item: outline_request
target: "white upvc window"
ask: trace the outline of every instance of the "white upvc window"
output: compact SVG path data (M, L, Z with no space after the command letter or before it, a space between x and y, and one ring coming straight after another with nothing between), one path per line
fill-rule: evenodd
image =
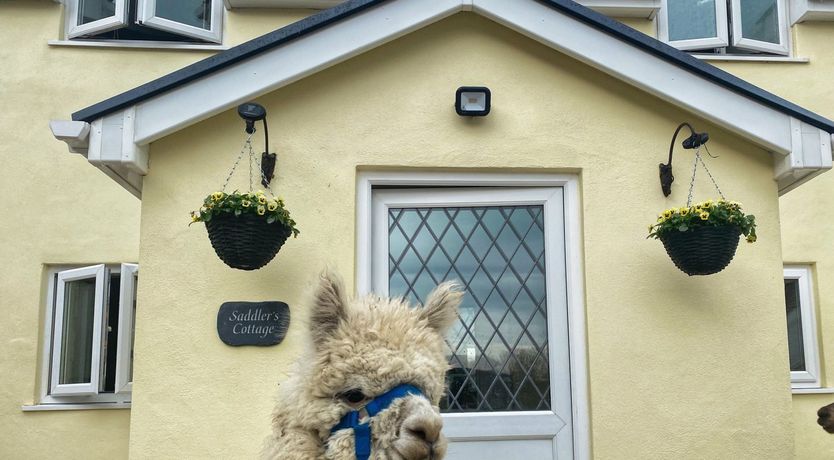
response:
M49 271L44 346L44 360L41 404L125 403L130 401L132 382L133 343L138 265L134 264L98 265L68 269L53 269Z
M74 38L86 35L93 35L127 26L128 20L128 11L127 0L71 0L66 3L67 37Z
M720 0L663 0L662 8L659 18L658 30L660 39L681 50L715 52L722 54L740 54L761 53L789 55L789 41L786 0L731 0L727 2Z
M784 276L790 369L792 388L821 388L819 354L811 272L811 268L807 266L785 266L784 271Z
M224 10L222 0L65 0L66 39L88 39L127 42L199 42L222 43L222 25Z
M175 2L160 0L138 0L137 7L137 16L138 22L148 27L203 40L217 43L221 42L221 30L223 10L223 3L218 0L179 0Z

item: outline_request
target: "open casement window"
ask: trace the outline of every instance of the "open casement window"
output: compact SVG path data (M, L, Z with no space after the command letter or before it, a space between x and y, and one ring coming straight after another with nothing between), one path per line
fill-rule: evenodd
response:
M218 0L179 0L175 1L157 0L138 0L137 7L138 11L137 18L138 22L145 26L181 35L212 42L221 42L221 32L223 8L223 3Z
M132 385L132 365L134 320L136 304L136 287L138 276L138 266L134 264L123 264L111 267L102 264L92 266L52 272L50 276L52 287L49 297L51 327L47 326L51 333L47 345L48 368L49 376L43 403L75 403L122 402L128 400Z
M681 50L698 51L722 54L769 54L788 55L789 51L786 0L663 0L658 29L660 39Z
M820 388L820 374L818 345L810 267L804 266L793 266L784 268L784 278L790 367L792 388Z
M659 19L659 33L662 40L681 50L693 50L725 47L729 45L729 34L727 24L727 5L724 0L663 0L663 12Z
M528 459L573 459L572 412L567 316L564 197L562 187L450 188L395 188L372 190L372 289L377 293L404 297L416 304L425 302L427 294L441 281L457 279L466 290L460 309L459 319L447 334L450 368L446 376L447 392L439 407L444 414L444 431L450 440L449 456L455 458L515 458L521 450Z
M118 357L115 372L115 392L120 393L132 391L133 369L133 354L135 334L136 288L138 277L138 264L122 264L120 277L119 304L118 338L117 343Z
M51 375L51 395L87 395L97 393L99 387L102 329L103 308L108 270L102 264L58 273L56 294Z
M735 47L747 50L787 55L789 51L788 46L788 30L785 0L732 0L731 16L732 30L732 42Z
M68 0L66 4L67 38L73 38L105 32L127 26L128 22L128 0Z

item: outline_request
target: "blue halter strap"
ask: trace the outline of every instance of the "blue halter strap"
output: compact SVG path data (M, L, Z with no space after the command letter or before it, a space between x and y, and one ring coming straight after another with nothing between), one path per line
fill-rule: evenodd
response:
M359 411L354 410L344 415L336 426L331 429L331 433L346 429L353 429L355 438L355 452L357 460L369 460L371 449L371 430L369 421L362 423L359 422L361 416ZM410 395L415 395L424 396L421 390L412 385L406 384L401 384L378 396L369 402L364 408L369 418L374 416L386 409L397 399Z

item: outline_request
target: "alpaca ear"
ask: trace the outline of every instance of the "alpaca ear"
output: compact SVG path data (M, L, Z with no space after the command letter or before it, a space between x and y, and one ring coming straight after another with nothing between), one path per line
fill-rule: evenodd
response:
M316 290L310 323L310 328L314 343L318 345L325 341L337 328L339 324L345 317L346 301L343 283L339 276L332 273L327 269L320 274L319 285Z
M464 293L460 291L457 282L445 282L437 286L430 294L424 306L421 311L421 317L427 320L430 326L441 334L445 333L458 317L458 310Z

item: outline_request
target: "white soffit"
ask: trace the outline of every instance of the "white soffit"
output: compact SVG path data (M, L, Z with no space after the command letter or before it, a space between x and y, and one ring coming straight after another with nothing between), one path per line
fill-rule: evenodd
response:
M141 175L147 171L147 147L151 142L252 99L275 90L462 11L472 11L725 128L774 153L776 163L775 174L781 193L789 190L831 166L831 138L827 132L729 89L534 0L392 0L354 14L348 18L177 87L98 120L102 131L91 130L88 157L140 175L140 181L132 187L141 191ZM106 153L96 152L97 148L118 150Z

